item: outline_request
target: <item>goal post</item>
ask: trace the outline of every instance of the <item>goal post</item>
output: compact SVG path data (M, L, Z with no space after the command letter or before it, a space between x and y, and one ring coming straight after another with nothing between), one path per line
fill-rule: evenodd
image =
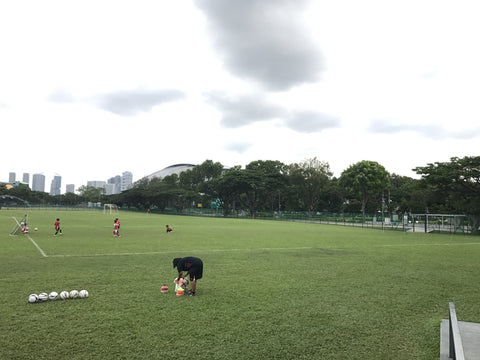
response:
M118 206L115 204L104 204L104 214L114 214L118 213Z
M24 225L27 225L28 218L28 214L25 214L22 219L23 220L19 221L14 217L11 217L15 220L15 224L14 227L10 233L11 237L12 236L16 235L22 232L22 229Z

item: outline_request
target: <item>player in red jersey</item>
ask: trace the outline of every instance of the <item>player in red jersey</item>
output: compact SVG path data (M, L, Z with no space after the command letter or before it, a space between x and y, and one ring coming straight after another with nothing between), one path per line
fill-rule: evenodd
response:
M114 228L113 235L119 237L120 237L119 231L120 227L120 222L117 217L114 221Z
M60 220L61 219L57 218L54 224L55 229L55 233L54 236L56 236L59 232L61 236L62 234L63 236L62 230L60 226Z

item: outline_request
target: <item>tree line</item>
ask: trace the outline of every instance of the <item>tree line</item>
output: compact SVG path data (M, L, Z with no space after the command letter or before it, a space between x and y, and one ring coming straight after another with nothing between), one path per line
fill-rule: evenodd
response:
M337 178L333 176L328 163L315 158L292 164L285 164L279 161L267 160L253 161L244 167L236 166L226 169L221 163L208 160L184 172L150 180L145 178L134 183L133 187L119 194L105 196L103 189L82 186L78 190L79 194L68 193L54 196L19 187L8 190L0 185L0 195L9 193L36 204L72 205L87 201L91 202L114 203L122 207L144 209L156 209L161 212L168 208L175 208L180 211L185 208L198 207L217 207L227 216L234 211L243 210L254 219L258 212L296 211L350 213L372 214L380 211L388 213L415 213L460 214L468 216L473 232L479 234L480 218L480 156L459 158L454 156L447 162L436 162L412 169L419 175L419 179L389 173L383 166L374 161L363 160L350 166Z

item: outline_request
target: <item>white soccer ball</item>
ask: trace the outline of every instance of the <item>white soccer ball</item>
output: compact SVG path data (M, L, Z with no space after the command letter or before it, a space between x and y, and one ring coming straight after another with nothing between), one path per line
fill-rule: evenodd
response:
M54 291L50 293L48 297L49 299L49 300L53 301L57 300L58 296L58 293Z
M70 290L69 297L69 298L74 299L78 298L79 294L77 290L72 290L71 292Z
M61 300L64 300L69 298L69 292L65 291L61 291L61 293L59 295Z
M49 297L49 295L48 294L44 292L44 293L39 294L38 297L39 301L47 301Z
M29 303L36 303L38 300L38 295L36 294L30 294L28 300Z
M87 298L89 294L87 290L81 290L79 293L79 297L82 298Z
M37 229L35 226L34 231L38 231L38 227Z

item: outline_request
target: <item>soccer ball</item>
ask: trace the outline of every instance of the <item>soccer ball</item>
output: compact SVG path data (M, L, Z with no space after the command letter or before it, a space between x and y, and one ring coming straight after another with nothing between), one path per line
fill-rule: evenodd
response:
M34 231L38 231L38 227L37 229L35 226Z
M58 296L58 293L54 291L50 293L48 297L50 301L51 300L52 301L57 300Z
M28 300L29 303L36 303L38 300L38 295L36 294L30 294Z
M39 301L47 301L49 297L49 295L48 294L44 292L44 293L39 294L38 297Z
M63 300L68 299L69 297L69 292L65 291L62 291L60 294L60 299Z
M82 298L87 298L89 294L87 290L81 290L79 293L79 297Z
M77 290L72 290L71 292L70 290L69 297L70 298L74 299L78 298L79 294Z

